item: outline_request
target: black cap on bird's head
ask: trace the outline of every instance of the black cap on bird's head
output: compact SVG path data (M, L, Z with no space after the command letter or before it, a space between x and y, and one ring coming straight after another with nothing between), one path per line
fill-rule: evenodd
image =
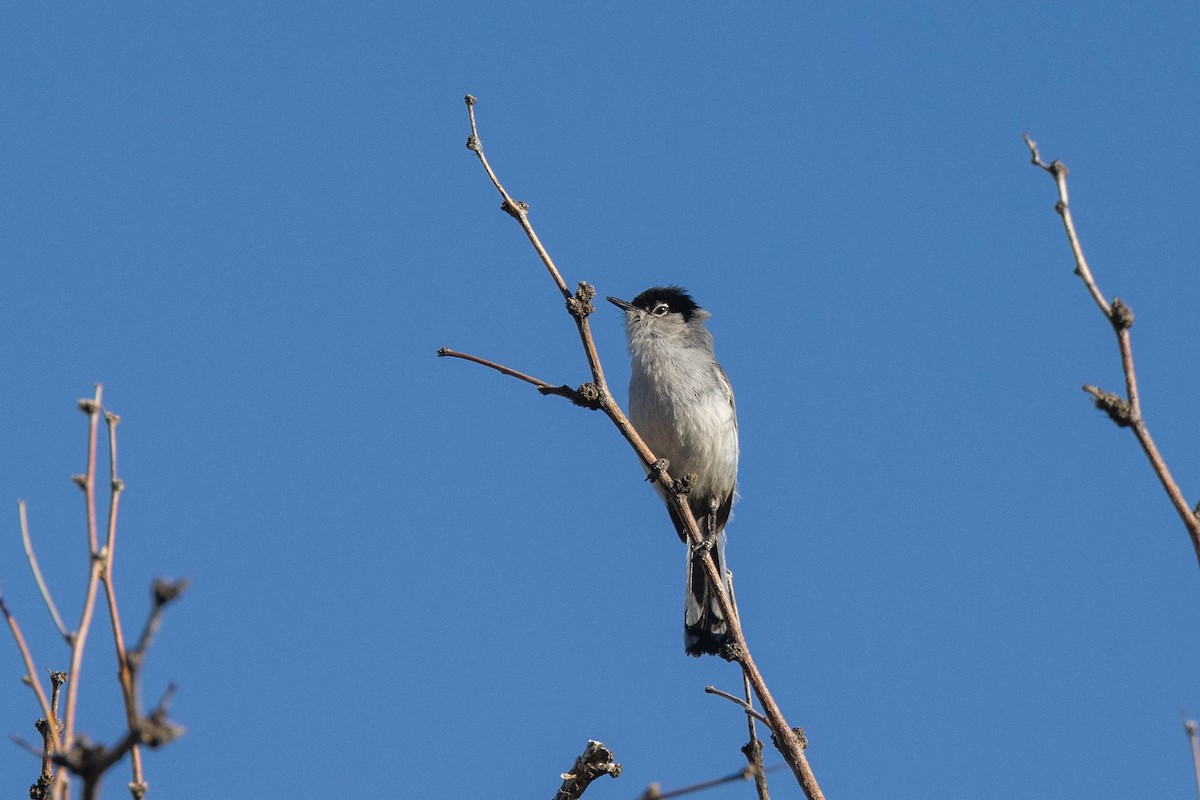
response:
M702 310L686 290L679 286L652 287L640 293L631 301L625 301L612 297L606 299L626 311L637 310L658 316L674 313L680 314L686 323L699 313L707 317L707 313Z

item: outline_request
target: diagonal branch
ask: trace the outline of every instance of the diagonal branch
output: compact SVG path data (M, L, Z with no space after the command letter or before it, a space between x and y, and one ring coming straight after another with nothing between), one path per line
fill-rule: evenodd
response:
M40 592L58 630L63 639L69 644L71 637L52 598L39 566L29 532L25 501L19 500L18 506L20 525L25 552Z
M1059 197L1055 209L1061 218L1076 265L1075 272L1083 281L1089 293L1116 334L1126 389L1126 397L1122 398L1089 385L1082 388L1092 395L1098 408L1106 412L1118 426L1131 428L1159 480L1186 528L1198 561L1200 563L1200 516L1189 505L1171 474L1147 427L1142 413L1131 344L1130 329L1134 320L1133 313L1119 297L1110 303L1100 291L1084 256L1070 210L1067 183L1068 168L1058 160L1047 163L1042 159L1035 141L1026 133L1023 138L1031 154L1031 163L1045 171L1054 179Z
M45 719L56 721L51 704L48 700L37 676L31 653L21 631L16 619L7 606L1 594L0 597L0 612L4 617L15 640L25 666L26 672L23 680L34 691Z
M529 222L527 204L512 200L486 158L478 132L474 110L476 98L468 94L465 98L471 130L467 145L478 157L491 181L503 198L502 209L519 223L565 299L568 312L575 320L583 349L592 373L599 409L606 414L637 454L648 474L672 490L667 493L668 503L683 523L691 546L701 548L705 540L687 502L685 485L671 478L665 461L660 462L634 428L608 388L587 318L594 310L591 300L596 297L596 290L589 284L580 282L576 293L571 295L564 280ZM738 662L760 702L773 738L809 800L819 800L823 795L804 753L805 744L796 729L789 726L752 658L737 615L711 552L711 548L705 548L702 563L734 642L726 650L725 657ZM543 383L503 368L503 372L539 386ZM478 359L470 359L494 368L500 366Z
M560 396L569 400L574 404L595 410L600 408L598 397L594 384L586 384L577 389L572 389L566 385L555 386L532 376L483 358L443 347L436 352L437 357L453 357L469 361L495 370L503 374L534 385L541 394Z

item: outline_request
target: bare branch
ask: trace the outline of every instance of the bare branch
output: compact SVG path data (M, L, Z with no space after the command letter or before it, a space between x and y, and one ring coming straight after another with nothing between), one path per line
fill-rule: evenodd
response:
M541 394L564 397L574 404L594 410L600 409L599 394L594 384L584 384L578 389L572 389L566 385L555 386L539 379L489 360L443 347L436 352L437 357L451 357L466 360L495 370L503 374L534 385Z
M106 425L109 457L109 507L105 540L100 559L102 566L100 577L104 590L118 666L118 680L121 688L127 726L130 732L137 730L141 713L133 671L126 652L116 592L113 579L113 565L115 560L118 510L125 484L118 474L117 443L116 431L120 416L102 408ZM129 746L132 776L129 786L135 800L145 794L147 789L143 774L139 741L135 739Z
M51 705L47 698L41 685L37 678L32 656L16 619L9 609L2 595L0 595L0 613L4 616L20 652L26 671L22 679L34 692L37 698L43 714L48 720L54 720L55 716Z
M126 655L136 683L146 651L160 626L164 608L179 598L189 585L189 581L185 578L177 581L158 579L154 582L152 589L152 607L135 648Z
M674 790L662 791L657 783L649 786L643 794L639 796L638 800L666 800L687 795L725 784L740 781L746 781L756 777L754 773L754 768L748 765L740 771L718 778L700 782ZM773 771L784 768L786 764L775 764L764 771Z
M755 719L753 714L747 713L748 742L741 749L752 771L759 800L770 800L770 796L762 754L763 746L757 735ZM743 672L743 699L748 712L753 711L752 692L749 679ZM728 586L733 607L736 615L738 611L733 571L727 569L728 577Z
M549 254L534 231L528 219L528 204L522 201L514 201L505 189L491 167L484 153L483 146L478 134L474 111L476 98L468 94L464 99L468 110L471 132L466 144L467 148L475 152L493 184L502 197L501 209L518 221L557 286L565 299L570 299L571 293Z
M762 714L753 708L748 702L736 696L719 689L711 685L707 685L704 691L709 694L715 695L723 698L743 708L748 717L756 719L765 724L770 725L769 720Z
M1186 528L1198 561L1200 563L1200 517L1189 505L1156 446L1143 417L1132 351L1130 331L1134 318L1132 311L1119 297L1109 303L1099 289L1084 256L1070 210L1067 183L1068 168L1057 160L1048 164L1042 159L1036 143L1027 133L1023 138L1030 151L1032 163L1047 172L1055 181L1059 199L1055 207L1062 220L1076 266L1075 273L1081 277L1090 295L1116 334L1126 389L1125 399L1085 384L1084 390L1093 396L1097 407L1104 411L1118 426L1131 428L1158 478Z
M657 476L671 490L667 494L668 502L684 525L690 546L701 547L707 538L699 528L686 499L686 484L673 479L639 435L609 391L588 321L596 291L590 284L580 282L576 293L571 295L564 280L534 231L527 214L528 205L512 200L484 155L474 112L475 98L468 94L465 99L471 130L467 145L478 157L493 184L503 198L502 209L511 215L520 225L567 302L567 310L575 321L598 395L597 403L636 452L649 474ZM701 562L727 623L732 642L721 655L727 659L738 662L761 704L774 741L788 763L809 800L824 798L804 753L804 744L794 728L788 725L752 658L738 619L710 549L704 552Z
M60 749L73 746L83 656L94 613L96 597L103 568L97 533L95 499L95 465L98 424L101 407L102 385L96 384L94 398L79 400L78 407L89 417L87 462L85 473L74 478L85 496L87 538L90 564L83 607L80 614L80 622L71 637L71 652L68 687Z
M1044 170L1055 180L1060 198L1055 208L1062 220L1076 264L1075 273L1081 277L1093 299L1106 317L1111 316L1111 308L1100 291L1092 275L1079 243L1069 205L1069 197L1066 180L1068 173L1066 165L1056 160L1048 164L1042 160L1036 143L1027 133L1022 136L1031 152L1031 162Z
M33 547L27 520L26 505L23 500L19 500L18 505L20 525L24 548L27 558L44 601L60 634L69 645L71 637L52 598L39 566Z

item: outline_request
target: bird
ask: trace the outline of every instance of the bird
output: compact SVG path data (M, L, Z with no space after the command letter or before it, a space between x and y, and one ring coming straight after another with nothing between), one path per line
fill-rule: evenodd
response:
M698 305L684 288L672 285L648 288L629 301L611 297L606 298L623 311L631 366L629 389L630 422L657 458L669 460L668 470L673 479L690 478L687 501L703 536L716 535L710 542L719 574L726 582L725 531L735 497L739 451L736 406L731 384L714 355L714 339L704 324L712 315ZM704 560L689 547L685 601L684 642L687 655L721 654L723 647L732 641L728 625L706 573ZM679 537L687 543L686 529L668 502L667 507ZM657 481L656 489L666 501L667 490Z

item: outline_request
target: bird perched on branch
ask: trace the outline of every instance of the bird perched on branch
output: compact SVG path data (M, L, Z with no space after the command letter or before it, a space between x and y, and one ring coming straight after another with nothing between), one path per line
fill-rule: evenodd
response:
M676 480L689 479L688 505L713 551L718 572L726 580L724 531L734 499L738 460L738 436L735 401L729 380L715 358L712 334L704 327L709 316L681 286L650 287L629 302L609 296L608 300L623 309L632 369L629 391L630 421L657 458L669 460L668 472ZM730 639L728 625L706 573L703 557L689 547L685 609L685 650L689 655L718 654ZM671 518L681 539L688 542L684 525L668 502ZM668 491L658 481L655 487L665 499Z

